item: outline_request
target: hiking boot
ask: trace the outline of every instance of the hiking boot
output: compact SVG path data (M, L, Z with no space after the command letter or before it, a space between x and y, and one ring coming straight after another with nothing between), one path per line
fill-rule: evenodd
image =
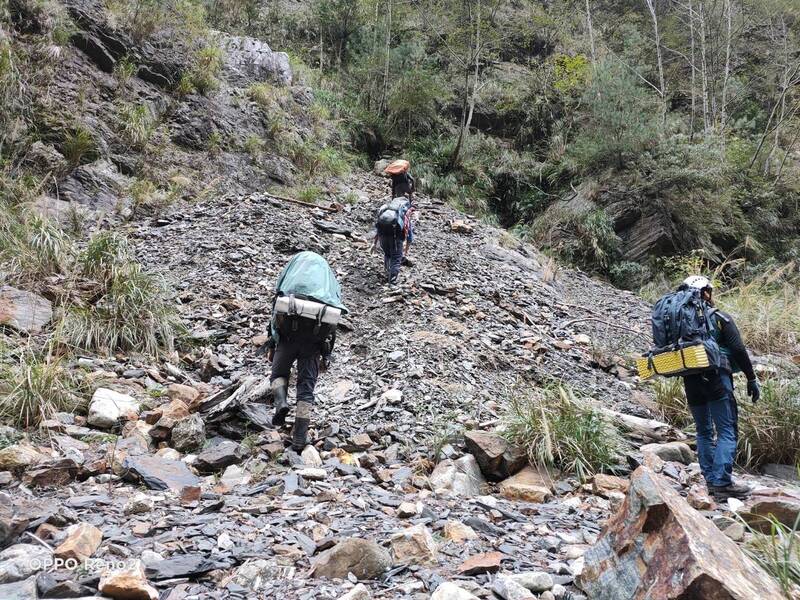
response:
M292 435L292 449L300 453L307 444L307 435L310 422L311 408L311 403L304 401L297 401L296 414Z
M272 420L272 424L277 427L284 425L289 409L287 398L287 381L284 377L273 380L271 386L273 397L274 414Z
M307 418L296 418L292 432L292 449L298 453L302 451L307 444L307 437L310 420Z
M720 486L708 485L708 491L716 498L726 499L729 498L739 498L748 496L752 491L750 487L744 484L738 483L732 483L726 486Z

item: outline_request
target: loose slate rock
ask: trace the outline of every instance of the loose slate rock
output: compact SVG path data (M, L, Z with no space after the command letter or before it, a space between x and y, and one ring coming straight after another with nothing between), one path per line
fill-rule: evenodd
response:
M228 466L240 462L243 457L243 452L240 444L230 440L224 440L210 446L202 451L198 456L195 465L200 472L209 473L223 469Z
M313 561L311 573L313 577L326 577L330 579L338 578L343 579L350 573L362 580L376 579L392 566L392 561L390 553L373 541L357 538L348 538L322 553Z
M52 306L49 300L35 294L8 286L1 286L0 291L0 325L7 325L23 333L38 333L52 319Z
M159 561L149 562L146 567L146 574L149 579L157 580L170 579L184 577L192 577L204 574L219 567L215 561L202 554L188 554L175 556Z
M502 553L498 552L488 552L475 555L464 561L458 568L458 573L462 575L474 575L484 573L495 572L500 569L502 560L508 557Z
M431 596L429 600L479 600L478 597L460 587L454 583L446 582L439 585Z
M152 455L126 456L124 463L125 468L129 469L131 473L140 478L147 487L157 490L169 490L181 492L187 488L199 488L200 480L195 476L184 462L167 459Z

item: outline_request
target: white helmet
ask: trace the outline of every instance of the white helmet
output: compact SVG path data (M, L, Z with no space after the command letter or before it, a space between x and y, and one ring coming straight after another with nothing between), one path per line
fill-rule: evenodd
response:
M713 290L713 285L709 279L703 276L699 275L693 275L688 277L683 281L683 285L689 288L694 289L702 290L708 288Z

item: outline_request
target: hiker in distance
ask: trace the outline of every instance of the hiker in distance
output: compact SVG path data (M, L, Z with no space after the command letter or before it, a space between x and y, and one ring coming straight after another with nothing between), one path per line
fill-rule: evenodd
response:
M337 324L347 309L342 303L340 286L331 268L323 257L311 251L305 251L297 254L288 262L277 281L270 328L270 338L267 344L269 359L272 363L270 380L274 406L273 425L282 426L285 422L289 409L287 396L290 373L293 363L297 361L296 410L292 438L292 448L299 452L306 446L312 409L315 401L314 390L320 372L325 372L329 367L331 354L335 345Z
M710 492L719 497L741 497L750 493L749 486L733 482L732 473L738 439L738 412L733 383L733 373L742 371L747 379L747 393L755 404L760 398L760 388L751 361L738 329L731 316L714 308L712 283L706 277L695 275L685 279L679 289L697 292L707 309L707 321L711 335L720 348L720 368L684 376L684 384L688 404L696 426L697 448L700 466ZM716 429L716 446L713 440Z
M391 198L406 197L413 202L413 194L415 190L415 181L412 175L408 171L411 164L405 160L397 160L390 163L383 171L391 177Z
M381 206L378 210L375 227L375 235L373 248L379 245L383 251L385 272L389 284L393 285L397 283L400 267L407 255L414 236L413 214L414 210L410 200L402 195Z

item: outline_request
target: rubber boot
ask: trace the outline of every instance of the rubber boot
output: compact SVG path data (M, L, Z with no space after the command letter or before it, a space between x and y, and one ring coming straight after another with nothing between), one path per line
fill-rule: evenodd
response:
M275 411L271 422L275 426L282 426L285 422L289 409L287 398L288 383L286 378L277 378L271 384L271 388L273 396L273 405Z
M304 401L297 401L296 414L292 435L292 449L297 452L301 452L307 444L307 438L311 412L311 404Z

